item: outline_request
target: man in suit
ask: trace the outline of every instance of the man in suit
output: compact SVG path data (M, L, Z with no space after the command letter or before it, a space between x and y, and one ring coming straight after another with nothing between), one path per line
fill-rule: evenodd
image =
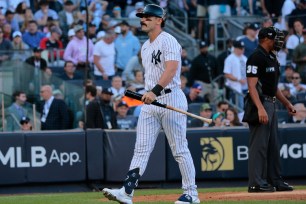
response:
M40 94L43 100L39 107L39 111L41 114L41 130L61 130L68 129L70 122L70 120L67 106L63 100L54 98L52 94L52 87L49 85L45 85L41 87Z
M23 107L26 102L27 98L25 93L22 91L16 91L13 93L13 97L14 103L10 106L8 107L7 111L7 115L6 119L7 123L7 127L6 130L8 131L12 131L21 130L21 126L20 126L19 122L22 118L27 116L27 110Z

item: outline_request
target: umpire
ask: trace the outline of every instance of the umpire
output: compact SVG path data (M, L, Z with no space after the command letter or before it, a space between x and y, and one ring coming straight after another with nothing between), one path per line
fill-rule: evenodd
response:
M276 53L280 50L284 42L284 37L283 33L274 27L267 27L260 30L258 35L259 41L259 45L255 51L248 57L246 72L249 91L251 98L259 111L252 114L258 114L259 119L258 123L249 123L250 136L249 143L249 160L248 167L249 183L248 192L252 193L255 192L293 191L293 187L284 182L281 177L280 151L279 144L279 139L277 134L278 130L278 124L277 115L275 110L276 106L276 98L287 108L289 113L293 114L296 112L293 106L282 94L277 86L280 73L279 68L279 64L276 57ZM259 91L257 84L261 84L262 91Z

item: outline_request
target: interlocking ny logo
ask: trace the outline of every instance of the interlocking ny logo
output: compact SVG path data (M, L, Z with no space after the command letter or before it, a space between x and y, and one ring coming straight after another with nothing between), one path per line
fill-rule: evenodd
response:
M159 49L155 55L155 49L152 54L152 57L151 62L152 64L154 59L156 61L153 63L157 64L159 62L160 63L161 62L160 57L161 53L162 54L160 50Z
M233 142L231 137L210 137L208 138L202 138L200 139L200 143L202 147L201 168L202 171L213 171L232 170L234 169L233 154Z

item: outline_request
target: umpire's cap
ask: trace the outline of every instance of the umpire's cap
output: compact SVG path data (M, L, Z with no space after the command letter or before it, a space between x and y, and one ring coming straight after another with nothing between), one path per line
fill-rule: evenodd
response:
M258 38L261 39L267 38L273 40L274 40L277 33L276 32L274 28L272 27L267 27L263 28L259 31Z
M165 15L164 9L161 7L157 5L153 4L149 4L145 6L142 12L137 13L136 16L140 18L144 17L146 15L158 17L164 19Z

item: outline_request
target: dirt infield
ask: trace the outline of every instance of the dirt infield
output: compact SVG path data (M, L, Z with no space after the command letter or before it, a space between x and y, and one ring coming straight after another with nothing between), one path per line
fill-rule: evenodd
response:
M291 192L285 192L263 193L258 193L236 192L218 192L200 193L199 196L201 201L220 201L224 200L231 201L257 200L294 200L298 201L302 200L306 200L306 190L295 190ZM172 202L176 200L180 195L176 194L169 194L167 195L154 195L136 196L133 198L133 202L137 203L138 202L149 202L168 201ZM101 200L105 201L108 199L103 199Z

